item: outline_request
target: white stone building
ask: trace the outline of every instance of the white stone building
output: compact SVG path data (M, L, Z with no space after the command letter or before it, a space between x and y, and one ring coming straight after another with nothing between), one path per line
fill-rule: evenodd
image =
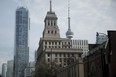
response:
M52 7L50 6L50 11L48 11L44 21L45 26L44 28L43 35L40 39L39 44L39 46L37 50L37 55L36 66L36 70L38 69L38 65L41 63L48 63L46 64L51 65L53 63L62 67L65 67L67 65L67 61L69 58L73 58L75 60L79 58L79 56L80 58L83 52L83 49L82 48L78 48L74 47L74 45L72 44L74 44L72 40L71 41L72 35L73 33L70 31L69 30L67 34L71 32L71 34L67 36L71 36L66 38L61 38L60 35L60 33L57 21L58 19L55 13L55 12L52 11ZM50 4L51 5L51 1Z
M82 49L83 53L82 57L83 55L83 57L87 55L87 53L89 50L88 44L88 40L72 40L72 48L75 48Z

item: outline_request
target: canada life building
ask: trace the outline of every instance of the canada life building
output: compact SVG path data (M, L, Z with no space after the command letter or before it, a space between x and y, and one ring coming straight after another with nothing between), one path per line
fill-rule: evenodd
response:
M39 46L36 53L36 62L35 66L36 64L35 68L37 69L35 69L37 72L38 68L38 64L44 63L48 63L46 64L51 65L52 62L56 63L55 64L60 66L63 67L67 66L67 64L66 60L69 58L73 58L74 60L78 59L81 55L82 53L83 55L83 47L80 46L80 47L76 45L82 45L79 43L83 43L83 41L85 45L87 45L86 47L88 52L88 41L86 40L82 41L82 40L75 41L77 40L71 40L72 36L73 36L73 32L71 31L70 24L70 17L68 17L68 31L66 33L67 38L62 38L60 37L60 33L57 21L58 19L55 13L55 12L52 11L52 7L51 0L50 1L50 11L48 11L45 18L44 23L45 27L44 25L43 36L44 37L41 37L39 42Z
M29 62L29 51L28 40L29 26L30 25L29 18L29 13L27 8L23 7L18 7L16 10L16 19L15 34L15 44L14 59L14 77L24 77L24 70Z

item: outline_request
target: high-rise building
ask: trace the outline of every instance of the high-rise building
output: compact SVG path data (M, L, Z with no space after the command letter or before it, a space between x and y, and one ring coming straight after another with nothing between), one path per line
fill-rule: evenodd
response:
M15 35L15 49L14 54L15 52L14 57L14 77L24 77L24 70L28 64L29 60L29 53L28 38L29 28L30 24L29 19L29 13L27 8L23 7L18 7L16 10L16 20Z
M9 77L13 77L13 60L9 60L11 61L7 61L7 74L6 72L7 75L5 76Z
M2 77L6 77L7 68L7 64L5 63L3 63L2 66Z
M97 31L96 36L96 44L101 44L106 41L108 40L108 36L107 35L103 33L98 33Z

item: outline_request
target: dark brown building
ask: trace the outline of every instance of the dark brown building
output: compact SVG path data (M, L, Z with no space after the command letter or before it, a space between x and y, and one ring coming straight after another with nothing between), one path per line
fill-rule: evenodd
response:
M104 43L100 45L93 44L92 48L93 46L94 48L90 50L88 56L87 55L84 59L84 73L85 77L103 77L103 62L102 64L103 60L102 56L103 56L101 52L103 52L103 50L105 46L106 43Z
M109 37L108 49L107 53L108 55L107 58L108 56L108 60L109 72L109 77L116 77L116 31L108 31L108 39Z
M84 71L85 77L116 77L116 31L108 31L108 40L105 42L99 45L93 44L88 45L90 46L90 50L88 55L84 58Z

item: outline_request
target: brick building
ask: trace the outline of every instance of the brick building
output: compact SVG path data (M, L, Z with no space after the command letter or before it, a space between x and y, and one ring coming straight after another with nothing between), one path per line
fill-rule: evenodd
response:
M116 64L116 46L115 48L116 44L116 31L108 31L108 40L101 44L98 45L94 44L96 45L92 44L88 46L90 46L90 50L88 54L84 59L84 73L85 77L116 77L116 66L115 68Z
M116 77L116 31L108 31L108 35L109 41L108 46L107 57L109 69L109 77Z

